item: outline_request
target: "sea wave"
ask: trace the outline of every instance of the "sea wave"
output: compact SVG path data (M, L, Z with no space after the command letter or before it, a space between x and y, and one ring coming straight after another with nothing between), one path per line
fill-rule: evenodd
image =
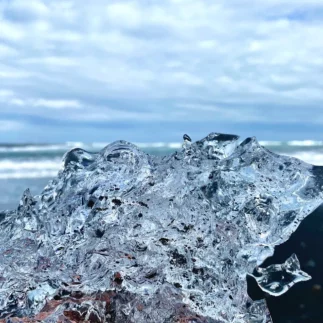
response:
M7 144L3 145L0 144L0 153L20 153L54 152L64 152L71 149L76 148L81 148L87 150L93 151L97 151L103 148L109 144L109 142L95 142L91 143L77 142L67 142L60 144L43 144L35 145L31 144L23 145L11 145ZM300 141L296 140L290 141L270 141L260 141L260 145L271 147L323 147L323 141L306 140ZM140 148L145 149L180 149L182 144L183 143L177 142L138 142L134 144Z
M259 141L260 145L265 146L283 146L284 144L284 142L278 141Z
M61 167L61 158L63 154L51 157L47 156L34 156L14 158L10 156L0 159L0 179L12 179L45 178L51 178L55 176ZM316 165L323 165L323 150L305 150L298 149L290 151L284 151L280 150L279 153L298 158L308 163ZM138 146L142 149L147 150L151 149L152 152L161 153L167 153L175 150L176 149L180 149L181 145L180 143L155 143L153 147L152 144L138 143ZM97 151L106 145L106 143L96 143ZM275 151L274 147L272 151Z
M284 156L285 155L297 158L310 164L322 166L320 165L323 165L323 151L322 153L310 152L305 151L307 152L298 151L300 152L295 152L286 154L285 152Z
M54 159L45 159L21 160L12 160L8 159L0 160L0 179L9 179L38 178L51 177L55 176L60 168L61 164L61 158L56 158Z
M30 171L28 172L20 171L9 173L0 173L0 179L19 179L38 178L52 178L57 175L57 171L53 171L43 170L41 171Z
M286 143L290 146L295 146L306 147L323 146L323 142L321 141L306 140L302 141L298 141L294 140L295 141L289 141Z
M0 173L1 171L14 170L28 170L41 169L39 170L50 169L55 170L59 169L59 168L61 161L60 159L48 160L40 160L22 161L18 161L7 159L5 160L0 160Z
M0 153L26 153L49 152L64 152L71 149L76 148L81 148L87 150L93 151L97 151L103 148L109 144L108 142L96 142L92 143L72 142L68 142L64 144L44 145L0 145ZM174 142L167 143L165 142L157 142L149 143L139 142L134 144L140 148L145 149L157 149L159 148L164 149L176 149L181 148L182 143Z
M323 147L323 141L305 140L294 140L290 141L259 141L259 142L262 146L277 147Z
M0 153L8 153L13 152L11 153L22 152L32 152L30 153L37 152L58 151L63 151L69 148L69 146L67 145L26 145L24 146L0 146Z

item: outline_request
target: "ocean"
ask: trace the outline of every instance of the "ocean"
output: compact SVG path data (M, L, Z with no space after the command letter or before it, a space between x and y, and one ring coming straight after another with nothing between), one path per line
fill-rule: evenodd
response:
M25 189L28 187L33 195L40 194L43 189L51 178L55 177L61 166L61 159L65 152L77 147L84 149L91 152L97 152L109 143L95 143L87 144L79 142L68 142L63 144L47 145L14 145L6 144L0 145L0 210L16 208ZM274 152L295 157L312 164L317 165L323 165L323 141L290 141L286 142L270 141L265 141L259 143ZM181 148L181 143L136 143L136 145L146 152L153 154L164 155L171 153Z

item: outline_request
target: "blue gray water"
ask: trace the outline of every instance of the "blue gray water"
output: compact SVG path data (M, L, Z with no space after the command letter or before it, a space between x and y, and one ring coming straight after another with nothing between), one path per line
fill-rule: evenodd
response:
M78 143L64 143L66 144L48 145L0 145L0 210L9 209L16 207L23 192L26 188L30 188L32 195L39 194L51 178L55 176L59 170L62 157L66 151L76 147L82 148L92 152L98 151L104 147L108 143L94 143L90 144ZM299 158L309 163L317 165L323 165L323 142L315 141L295 141L283 142L265 141L260 143L275 152ZM138 143L137 145L143 150L152 154L168 154L181 148L181 143Z

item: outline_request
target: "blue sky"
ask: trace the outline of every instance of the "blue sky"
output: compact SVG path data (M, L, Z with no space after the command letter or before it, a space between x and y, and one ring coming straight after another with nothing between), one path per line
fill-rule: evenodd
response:
M238 134L244 137L254 135L263 140L322 139L323 115L323 0L269 0L265 1L243 0L157 0L117 1L93 0L89 1L49 0L0 0L0 142L25 142L110 141L120 139L145 142L160 141L179 141L184 131L196 140L212 131Z

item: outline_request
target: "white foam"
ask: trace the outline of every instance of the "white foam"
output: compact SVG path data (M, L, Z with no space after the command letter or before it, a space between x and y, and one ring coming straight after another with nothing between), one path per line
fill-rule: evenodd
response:
M81 148L87 150L93 151L97 151L102 149L110 143L104 142L95 142L87 144L80 142L66 142L65 144L49 145L37 145L15 146L0 146L0 153L17 153L22 152L20 153L47 152L65 152L71 149L76 148ZM181 143L152 142L152 143L139 142L134 144L140 148L148 149L151 148L157 149L155 148L167 148L176 149L181 148Z
M12 146L0 146L0 152L8 153L13 152L44 152L48 151L51 152L56 151L60 152L60 151L64 152L73 148L81 148L91 150L99 150L103 148L109 144L108 142L95 142L91 143L75 142L67 142L63 144L42 145L38 145ZM263 140L259 143L264 146L293 146L306 147L323 146L323 141L308 140L304 140L280 141ZM177 149L181 148L182 143L178 142L139 142L134 144L138 146L138 147L147 149L152 148L164 148Z
M285 155L297 158L310 164L317 165L323 165L323 152L321 153L311 151L309 152L296 152L285 154L283 155Z
M168 143L168 147L173 149L177 149L181 148L182 144L180 143L172 142L174 143Z
M34 169L42 170L44 169L55 170L59 169L61 159L45 160L20 161L16 161L8 159L4 159L6 160L0 160L0 172L6 171L21 170L36 170Z
M25 146L13 146L3 147L5 146L0 147L0 152L8 152L6 153L15 152L37 152L56 151L64 151L69 148L66 146L68 145L42 145L44 146L38 145L40 146L34 145L29 145Z
M323 141L307 140L302 140L282 141L271 141L268 140L264 141L260 141L259 143L264 146L288 146L307 147L313 147L322 146L323 148Z
M134 144L140 148L145 148L147 149L152 148L156 149L157 148L167 149L172 148L180 148L181 146L181 144L180 143L176 143L158 142L148 143L144 143L140 142L142 143L136 143Z
M39 158L35 157L27 159L12 159L7 156L5 159L0 159L0 179L49 178L56 176L61 166L61 157L50 158L46 157ZM323 150L315 148L310 151L302 151L301 146L299 149L295 147L294 151L283 154L290 156L295 157L313 165L323 165ZM72 142L61 145L39 146L11 147L19 149L23 148L31 151L50 150L60 149L65 151L74 146L80 146L81 143ZM149 149L149 148L160 149L181 149L181 143L175 142L172 143L156 142L154 143L136 143L140 148ZM290 144L296 146L300 144L307 147L310 146L314 146L322 142L314 141L309 141L303 142L294 141ZM287 143L271 141L262 141L261 144L267 146L275 146L286 145ZM106 146L108 144L96 142L91 145L93 151Z
M71 147L76 148L76 147L80 148L85 146L87 145L82 142L66 142L66 146L69 147Z
M57 171L50 171L44 170L42 171L38 171L22 172L4 173L0 173L0 179L19 179L38 178L52 178L56 176L57 175Z
M110 143L102 142L93 142L91 145L92 148L98 149L102 149L108 145Z
M301 146L305 147L314 146L322 146L323 144L323 142L321 141L307 140L299 141L295 140L293 141L289 141L286 143L290 146Z
M35 160L37 159L29 160L12 160L8 159L0 160L0 179L14 179L33 178L37 178L52 177L56 176L61 164L61 158L56 158L54 159L45 159Z
M90 146L81 142L67 142L63 144L41 145L35 145L29 144L31 145L4 146L0 146L0 152L7 153L11 153L11 152L15 153L20 152L45 152L62 151L64 152L71 149L76 148L82 148Z
M283 142L279 141L260 141L260 143L259 141L260 145L265 146L280 146L284 144Z

